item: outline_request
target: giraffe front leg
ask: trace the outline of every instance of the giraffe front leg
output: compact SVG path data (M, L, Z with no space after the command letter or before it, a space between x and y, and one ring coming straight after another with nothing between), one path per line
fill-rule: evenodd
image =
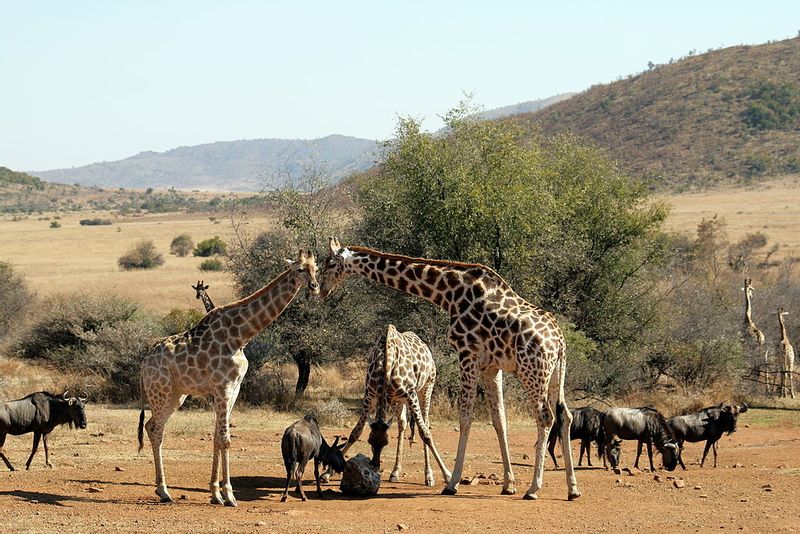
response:
M402 468L403 446L405 431L408 423L407 412L407 408L405 404L401 404L396 410L395 415L397 416L398 432L398 437L395 463L389 477L389 482L399 482L399 478Z
M149 440L150 440L154 458L154 463L156 478L156 493L159 497L162 503L171 503L173 500L168 492L164 473L162 451L163 436L166 423L174 411L178 408L186 396L174 395L171 399L155 398L148 394L150 402L151 410L151 417L145 425Z
M506 495L516 494L515 481L511 465L507 439L507 424L504 406L502 383L502 372L498 369L484 371L484 381L486 388L486 393L490 403L492 422L497 435L501 453L504 469L504 481L501 494Z
M432 379L427 386L423 388L420 403L422 407L424 422L430 431L430 407L432 399L432 395L436 379ZM434 475L430 465L429 456L429 447L423 443L423 449L425 476L425 485L431 487L435 485ZM445 483L449 482L448 476L451 474L446 469L441 472L445 478Z
M212 503L219 504L216 499L220 497L220 488L222 501L225 506L237 506L230 481L229 458L230 445L231 441L229 424L231 412L236 399L234 395L238 390L235 386L232 390L226 389L230 394L220 394L215 402L217 413L217 421L215 437L215 448L218 452L219 460L222 470L222 478L221 485L218 481L216 466L218 457L215 453L214 465L212 465L212 476L211 481Z
M460 434L455 465L448 484L441 493L445 495L456 495L463 470L467 443L469 435L477 389L478 374L477 369L477 363L471 359L471 352L467 351L461 355L462 362L461 377L461 390L459 398L460 424Z

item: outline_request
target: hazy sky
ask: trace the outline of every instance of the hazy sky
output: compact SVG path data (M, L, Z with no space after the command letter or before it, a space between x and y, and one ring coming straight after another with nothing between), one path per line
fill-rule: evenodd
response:
M697 50L795 37L800 29L799 1L551 1L317 1L88 1L0 0L0 165L20 170L41 170L123 158L145 150L163 151L177 146L247 138L312 138L334 133L380 139L391 137L398 114L424 118L428 128L439 128L438 116L458 102L464 92L474 92L474 102L487 109L579 90L645 69L648 61L661 63Z

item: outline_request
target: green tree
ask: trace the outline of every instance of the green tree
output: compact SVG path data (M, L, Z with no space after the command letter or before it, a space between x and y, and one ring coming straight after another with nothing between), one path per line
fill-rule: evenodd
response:
M197 257L208 257L216 254L219 255L225 255L227 250L227 244L218 236L214 236L213 238L207 239L197 243L193 252L193 255Z
M194 242L189 234L180 234L171 240L170 248L170 252L175 255L181 257L185 257L191 252L194 247Z

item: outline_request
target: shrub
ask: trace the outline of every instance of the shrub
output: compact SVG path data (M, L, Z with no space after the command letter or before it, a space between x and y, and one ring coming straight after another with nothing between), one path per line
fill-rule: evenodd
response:
M217 236L215 237L201 241L196 246L193 253L194 256L204 257L208 257L215 254L222 255L226 255L227 244Z
M84 226L105 225L112 225L112 221L109 219L94 218L92 219L83 219L79 221L79 224Z
M287 383L278 366L270 365L265 365L261 368L249 370L242 384L239 398L241 402L255 406L272 406L281 410L289 409L294 405L295 397L293 384Z
M51 221L50 226L50 228L61 228L61 226L60 222L56 221Z
M125 270L140 269L150 269L163 265L164 261L162 254L158 253L152 240L143 240L136 243L132 249L118 259L118 263L121 268Z
M202 271L222 271L224 266L222 262L218 259L214 258L210 258L205 260L200 264L199 269Z
M184 257L188 255L194 247L194 243L190 235L186 234L182 234L175 237L170 244L170 253L180 257Z
M183 308L172 308L161 320L164 335L172 335L187 331L198 324L205 314L199 310L191 308L187 309Z
M19 323L20 314L22 314L32 299L32 295L28 289L24 279L18 274L14 270L10 264L4 262L0 262L0 340L3 340L8 333L11 326Z
M85 388L91 390L92 397L101 400L116 402L126 402L139 397L139 375L141 360L150 348L154 339L161 334L161 326L152 317L142 314L134 302L117 297L80 294L60 296L50 299L41 306L42 314L20 338L13 348L13 352L20 357L44 360L58 369L78 373L86 377Z
M313 413L321 427L339 427L344 426L345 422L352 414L338 398L334 398L318 402L314 407Z
M795 126L800 115L800 91L796 86L787 83L777 84L765 81L761 81L750 88L748 93L749 103L742 114L742 118L749 127L760 130L783 129L790 129Z

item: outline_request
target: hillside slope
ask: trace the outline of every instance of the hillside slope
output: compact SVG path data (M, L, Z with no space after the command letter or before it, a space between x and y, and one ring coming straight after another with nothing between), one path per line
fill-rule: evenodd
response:
M756 46L738 46L687 57L673 63L655 66L646 72L613 83L595 86L581 94L537 112L511 119L539 125L546 134L570 131L590 139L607 149L612 156L624 162L636 174L655 176L657 182L667 187L706 186L721 183L747 182L766 176L800 171L800 37Z
M256 191L276 184L287 174L296 177L312 164L336 180L355 172L364 170L373 165L378 147L376 141L338 135L311 140L263 139L231 141L176 148L165 152L144 152L119 161L97 163L75 168L33 172L34 175L48 181L105 187L146 188L166 188L241 191Z

